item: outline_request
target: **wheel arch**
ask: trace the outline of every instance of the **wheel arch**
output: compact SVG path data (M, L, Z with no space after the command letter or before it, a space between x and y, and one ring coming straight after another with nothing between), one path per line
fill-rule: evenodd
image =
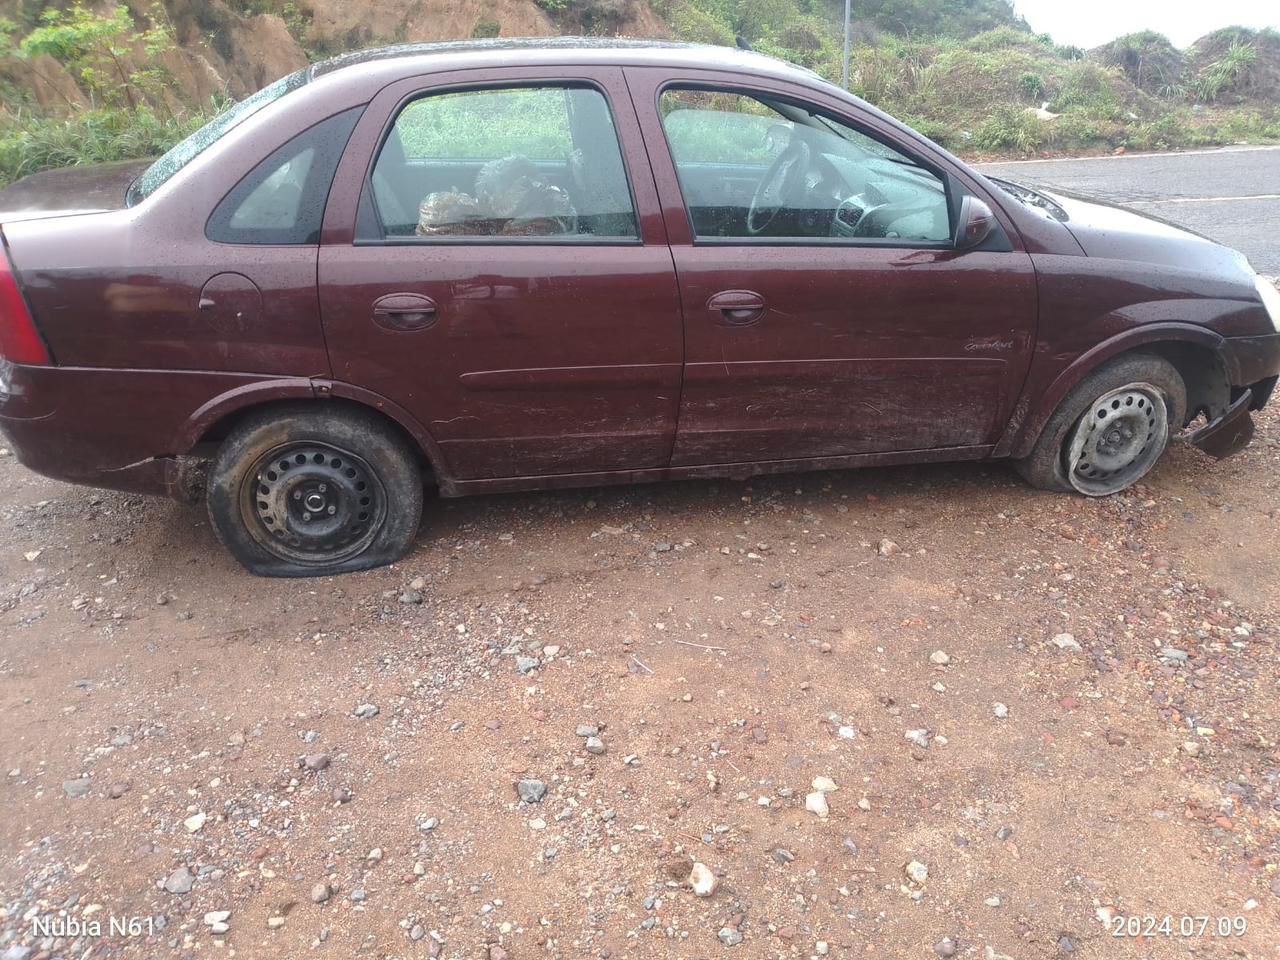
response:
M1171 322L1144 325L1103 341L1081 355L1060 372L1037 398L1024 396L1019 402L1014 416L992 454L996 457L1024 457L1030 453L1053 414L1075 386L1102 365L1126 354L1149 353L1165 359L1175 367L1187 387L1187 419L1193 419L1200 412L1212 413L1228 401L1231 372L1228 368L1228 357L1223 348L1226 340L1212 330L1196 324Z
M246 418L267 409L310 402L342 406L373 412L394 428L417 454L424 474L440 487L441 495L452 495L452 481L438 444L416 419L400 406L374 393L352 385L312 379L286 378L245 385L211 399L188 418L171 448L181 455L193 455L212 450Z

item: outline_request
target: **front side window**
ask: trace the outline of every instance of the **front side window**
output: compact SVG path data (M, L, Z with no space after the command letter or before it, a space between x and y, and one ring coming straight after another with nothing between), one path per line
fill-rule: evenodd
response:
M385 238L417 238L462 241L470 238L591 240L636 239L636 219L615 128L604 96L594 88L556 85L452 92L425 96L408 104L400 112L386 138L373 169L370 186L378 232Z
M932 244L950 242L951 230L948 199L943 179L907 155L828 116L782 101L770 101L743 93L697 89L669 89L660 96L663 125L696 237L700 239L772 238Z

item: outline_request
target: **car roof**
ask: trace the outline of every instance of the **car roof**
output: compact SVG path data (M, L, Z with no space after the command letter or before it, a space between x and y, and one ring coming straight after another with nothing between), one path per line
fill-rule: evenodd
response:
M311 65L310 76L315 78L358 68L361 75L373 70L384 74L407 75L421 71L486 67L582 64L633 66L677 66L727 69L814 81L819 75L805 68L753 52L730 47L652 39L580 37L503 38L403 44L347 53Z

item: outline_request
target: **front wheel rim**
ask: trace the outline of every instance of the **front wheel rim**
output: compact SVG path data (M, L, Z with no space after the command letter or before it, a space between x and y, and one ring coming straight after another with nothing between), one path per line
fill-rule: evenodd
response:
M332 564L351 559L368 549L382 527L387 513L385 489L375 473L361 457L331 444L315 441L301 441L280 445L258 458L244 478L240 500L241 516L246 528L260 546L278 558L306 565Z
M1068 480L1077 491L1088 496L1105 496L1129 487L1149 471L1164 451L1168 437L1168 413L1163 391L1148 383L1132 383L1106 393L1091 403L1078 422L1065 449L1065 467Z

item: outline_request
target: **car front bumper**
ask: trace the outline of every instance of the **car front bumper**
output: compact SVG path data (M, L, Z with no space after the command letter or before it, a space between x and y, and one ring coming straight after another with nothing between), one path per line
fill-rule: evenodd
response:
M1188 439L1191 444L1216 459L1223 459L1241 451L1250 443L1255 433L1251 413L1263 409L1273 393L1280 370L1280 332L1261 336L1228 338L1224 341L1223 354L1231 390L1231 402L1225 411L1211 422L1192 433Z

